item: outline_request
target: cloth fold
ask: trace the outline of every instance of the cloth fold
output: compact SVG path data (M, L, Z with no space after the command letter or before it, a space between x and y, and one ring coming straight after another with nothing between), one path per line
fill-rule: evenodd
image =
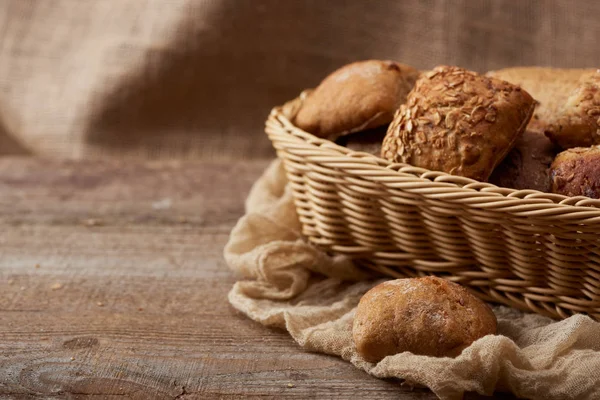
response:
M466 391L489 395L496 391L509 391L520 397L538 399L600 399L600 324L583 315L576 315L561 321L500 306L492 307L498 319L498 335L490 335L479 339L455 358L438 358L415 355L407 352L387 357L375 364L364 361L357 353L352 338L352 324L357 303L365 292L383 280L375 278L342 256L331 256L303 240L299 221L281 162L276 159L255 184L246 202L246 213L235 226L224 251L226 262L241 278L229 293L230 304L250 318L264 325L286 329L296 342L306 350L339 356L378 378L400 378L411 384L429 387L440 399L461 399Z

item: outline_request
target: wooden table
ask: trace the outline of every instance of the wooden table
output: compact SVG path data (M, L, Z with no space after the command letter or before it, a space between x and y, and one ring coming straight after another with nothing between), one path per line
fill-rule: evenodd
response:
M4 158L0 160L0 398L147 399L270 398L288 397L305 398L333 397L431 399L436 397L427 390L410 391L393 381L378 380L335 357L302 351L286 333L263 327L239 314L228 304L226 296L235 279L223 261L222 250L232 226L243 213L243 201L253 181L267 165L266 161L236 163L184 163L60 162L27 158Z

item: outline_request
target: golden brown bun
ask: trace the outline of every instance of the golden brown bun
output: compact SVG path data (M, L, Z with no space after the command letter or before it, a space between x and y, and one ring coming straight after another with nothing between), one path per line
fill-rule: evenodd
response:
M376 362L387 356L407 351L420 355L453 357L458 355L474 341L488 334L495 334L497 325L495 316L489 307L461 286L436 277L401 279L385 282L368 291L361 299L357 308L353 326L353 337L358 353L367 361Z
M332 140L346 134L376 127L387 124L392 120L394 113L405 100L408 93L412 88L419 75L419 71L409 66L390 61L369 60L349 64L337 70L324 79L318 87L308 95L294 120L296 126L314 135Z
M338 144L342 145L353 151L369 153L375 156L380 157L383 139L384 139L387 129L387 125L380 127L347 135L338 140Z
M505 158L496 168L490 177L489 182L498 186L516 189L530 189L546 192L550 191L549 169L554 157L556 153L556 148L548 138L541 132L527 129L517 140L515 146L508 154Z
M516 140L524 130L533 112L535 103L532 97L519 87L497 79L484 76L456 67L441 66L419 79L407 98L407 103L398 110L388 130L382 149L382 157L393 162L400 162L484 181L488 178L496 166L512 148Z
M592 73L596 70L592 69L563 69L543 67L517 67L488 72L487 75L504 80L513 84L520 86L530 94L538 103L536 109L527 129L543 132L548 125L554 121L556 115L566 102L570 94L575 90L582 75Z
M564 151L557 155L551 166L552 192L569 196L576 196L581 195L597 199L600 198L600 146L594 146L590 148L574 148Z
M546 133L550 139L564 149L575 147L585 147L597 144L600 144L600 72L595 72L590 74L586 74L581 77L579 84L569 97L564 105L559 110L555 119L547 126Z

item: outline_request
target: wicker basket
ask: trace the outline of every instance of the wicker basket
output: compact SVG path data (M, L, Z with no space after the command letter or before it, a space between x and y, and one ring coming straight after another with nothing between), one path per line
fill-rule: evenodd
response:
M351 256L357 262L392 277L437 275L467 286L483 299L554 317L565 318L575 313L586 313L600 321L600 201L582 197L569 197L530 190L513 190L404 164L395 164L365 153L355 152L300 130L291 122L306 92L299 98L272 110L266 124L266 131L286 169L305 236L314 244L326 250Z

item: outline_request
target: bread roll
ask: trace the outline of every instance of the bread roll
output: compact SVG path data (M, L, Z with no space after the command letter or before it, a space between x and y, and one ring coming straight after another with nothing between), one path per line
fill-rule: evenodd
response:
M349 133L373 128L390 123L396 110L405 100L408 93L412 88L419 75L419 71L409 66L390 61L369 60L349 64L337 70L324 79L318 87L308 95L293 122L298 127L317 136L332 140Z
M542 67L516 67L487 72L487 75L506 81L519 86L529 93L538 103L533 116L528 125L528 130L533 131L544 132L549 124L553 122L558 112L567 101L568 97L576 88L582 75L592 73L596 70L592 69L565 69Z
M487 180L496 166L512 148L515 142L524 130L533 112L535 103L532 97L519 87L497 79L484 76L456 67L441 66L419 79L407 98L407 103L398 110L384 140L381 156L389 161L406 163L416 166L463 176L483 181Z
M587 147L593 145L600 144L600 70L596 72L582 76L578 86L570 95L565 103L559 110L555 118L546 129L546 133L551 140L564 149L575 147Z
M596 199L600 198L600 146L594 146L590 148L574 148L564 151L557 155L551 166L551 172L552 192L569 196L577 196L581 195Z
M498 186L516 189L520 190L525 189L531 189L546 192L550 191L550 186L549 169L556 152L556 148L543 132L527 129L522 136L517 139L515 146L508 154L505 158L496 168L490 177L489 182Z
M489 307L461 286L436 277L401 279L385 282L368 291L361 299L357 308L353 326L353 337L358 353L367 361L376 362L387 356L407 351L416 354L432 356L457 356L474 341L488 334L495 334L497 324L495 316Z

